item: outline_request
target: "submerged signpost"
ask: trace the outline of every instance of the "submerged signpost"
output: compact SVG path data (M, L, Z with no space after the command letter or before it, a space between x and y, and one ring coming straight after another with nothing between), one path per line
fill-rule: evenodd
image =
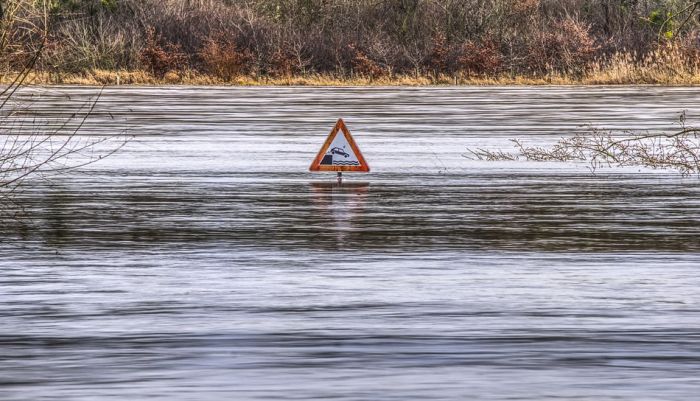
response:
M309 168L310 171L336 171L338 184L342 184L342 171L357 172L369 172L370 169L360 150L342 119L338 120Z

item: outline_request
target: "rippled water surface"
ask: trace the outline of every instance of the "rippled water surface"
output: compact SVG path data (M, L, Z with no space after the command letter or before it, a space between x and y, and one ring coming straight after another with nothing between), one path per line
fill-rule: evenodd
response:
M700 91L692 88L108 88L83 132L106 136L125 130L136 136L120 153L82 170L27 186L11 208L24 210L0 220L0 393L1 400L99 400L103 399L224 400L316 399L367 400L692 400L700 391L700 181L671 173L630 168L590 171L582 164L477 161L468 159L467 148L509 148L509 138L521 138L529 144L547 144L592 124L602 128L669 129L681 110L700 119ZM333 186L334 175L307 173L308 166L337 118L344 117L372 168L370 175L346 174L345 186ZM40 119L61 118L99 90L92 88L32 88L35 110Z

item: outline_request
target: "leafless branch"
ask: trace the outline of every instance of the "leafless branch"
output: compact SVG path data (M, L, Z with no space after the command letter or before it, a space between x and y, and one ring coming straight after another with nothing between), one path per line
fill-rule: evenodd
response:
M14 51L11 40L13 29L20 29L25 36L35 38L36 47L17 72L10 84L0 90L0 211L7 205L13 203L13 197L28 179L45 178L94 163L120 150L131 139L126 129L107 135L93 135L82 131L86 123L93 115L103 90L93 98L78 106L76 111L56 120L41 118L33 108L42 100L31 96L18 96L26 86L29 75L34 69L42 55L47 41L49 26L49 3L45 0L33 2L25 0L14 0L9 3L0 16L0 57L6 57Z
M617 133L613 131L591 128L586 132L559 139L556 143L547 147L526 145L520 139L511 139L515 147L514 153L501 150L491 150L480 148L468 150L471 159L490 161L518 160L571 162L572 161L587 162L593 171L601 167L610 167L639 166L654 169L674 169L684 176L695 175L700 176L700 129L685 126L685 114L681 118L681 129L675 132L670 132L637 134L630 132Z

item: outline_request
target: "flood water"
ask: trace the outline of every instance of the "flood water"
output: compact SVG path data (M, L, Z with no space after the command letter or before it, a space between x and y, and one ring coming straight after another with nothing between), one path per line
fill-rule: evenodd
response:
M700 392L700 179L669 172L609 167L592 172L582 163L482 162L468 159L467 148L510 149L510 137L544 145L593 125L604 128L670 129L683 109L700 126L700 91L692 88L273 88L106 88L84 132L103 136L126 130L135 137L119 153L81 170L28 184L15 201L21 212L0 222L0 400L310 400L691 400ZM345 186L333 186L335 175L308 173L307 168L338 117L343 117L373 170L370 174L345 174ZM32 88L38 118L61 118L99 90L94 88Z

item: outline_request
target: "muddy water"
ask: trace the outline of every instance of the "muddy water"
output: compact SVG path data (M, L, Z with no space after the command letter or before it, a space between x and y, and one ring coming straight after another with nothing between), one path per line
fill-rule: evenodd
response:
M467 147L509 148L508 138L520 138L531 144L545 144L593 125L604 128L669 129L682 109L700 120L700 92L691 88L320 88L112 88L105 90L85 133L107 135L126 130L135 137L119 154L77 172L28 185L15 201L21 212L3 218L0 229L0 400L73 399L252 400L256 399L429 400L690 400L700 391L700 180L633 168L590 171L582 164L474 161L467 158ZM333 187L334 176L305 171L337 117L344 117L372 168L370 175L348 175L343 187ZM98 90L62 87L31 90L39 120L60 118Z

